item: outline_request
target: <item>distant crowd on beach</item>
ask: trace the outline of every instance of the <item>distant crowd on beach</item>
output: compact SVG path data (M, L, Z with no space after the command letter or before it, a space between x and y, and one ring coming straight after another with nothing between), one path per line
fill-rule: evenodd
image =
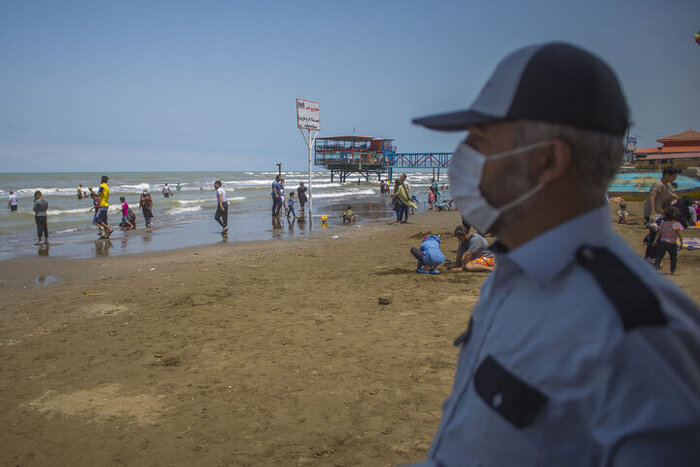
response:
M271 212L274 224L279 222L279 218L284 216L292 223L298 219L300 223L305 220L310 194L303 181L299 181L299 186L289 191L285 189L285 180L280 174L275 177L271 186ZM77 200L92 199L93 205L89 210L93 212L92 223L97 229L98 239L109 239L114 231L109 222L110 198L109 176L103 174L96 189L92 187L84 188L81 183L76 190ZM393 181L393 190L388 180L380 180L380 193L390 195L392 199L391 204L396 216L395 224L406 223L409 215L414 214L420 203L405 174ZM120 196L117 213L120 217L118 226L125 230L132 230L137 228L137 211L141 212L146 228L151 228L154 216L154 201L148 188L144 188L140 195L137 208L132 207L124 196ZM33 209L37 228L38 244L48 244L49 232L47 218L49 203L41 191L37 191L34 195ZM226 192L220 179L214 182L216 202L215 220L220 226L222 235L227 235L228 229L229 206ZM452 200L444 199L442 193L446 185L440 186L434 176L428 190L428 210L452 210ZM357 215L351 204L340 214L343 224L356 222ZM173 190L168 183L164 184L160 192L164 198L173 197L181 188L179 181ZM19 202L17 194L10 190L7 208L13 213L19 210ZM322 216L322 226L327 226L327 216Z
M674 166L668 166L663 169L661 178L655 181L650 188L643 209L644 224L649 231L641 242L646 246L644 259L654 266L657 270L661 269L664 258L668 253L671 274L676 274L678 251L683 249L684 245L682 230L694 227L700 227L697 220L700 216L700 204L687 196L679 197L675 192L675 181L679 172ZM630 217L625 200L620 197L614 197L609 200L620 204L617 214L619 224L634 224Z
M89 198L94 202L89 211L94 211L92 222L97 228L99 239L109 239L114 230L109 224L108 220L110 189L108 183L109 177L103 174L96 192L91 186L86 191L81 183L77 188L77 200ZM47 216L49 204L41 191L37 190L34 194L34 200L32 209L34 213L38 240L36 244L49 245L49 238L48 221ZM121 216L119 227L129 230L136 228L136 216L125 197L121 196L118 212ZM149 191L146 187L140 195L138 209L142 212L146 227L150 229L153 217L153 200ZM19 207L18 195L13 191L9 191L8 208L12 212L17 212ZM165 199L174 194L166 182L161 192ZM176 191L181 191L181 184L177 183Z

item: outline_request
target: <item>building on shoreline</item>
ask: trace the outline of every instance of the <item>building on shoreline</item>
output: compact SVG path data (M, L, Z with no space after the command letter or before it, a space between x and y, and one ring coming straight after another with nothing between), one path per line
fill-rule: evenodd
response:
M671 165L681 169L689 167L696 167L700 166L700 132L694 131L691 127L688 131L664 137L657 140L663 145L660 147L638 149L634 151L635 165L638 169L659 170L662 166Z
M335 136L317 138L315 144L315 165L324 167L331 171L331 182L337 173L341 182L345 182L349 174L356 173L368 181L370 173L375 173L379 179L387 166L387 156L396 152L396 148L393 144L394 139L386 139L369 136L351 135Z

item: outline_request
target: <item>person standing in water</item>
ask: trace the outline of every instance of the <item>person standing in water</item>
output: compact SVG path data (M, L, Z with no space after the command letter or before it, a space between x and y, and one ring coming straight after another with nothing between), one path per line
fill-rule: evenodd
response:
M102 176L98 192L99 200L99 209L97 218L95 223L100 229L101 238L109 238L109 237L113 231L108 225L109 194L110 190L109 186L106 184L109 179L108 176Z
M165 183L163 190L162 188L162 193L165 198L167 198L170 196L171 192L171 191L167 183Z
M149 228L151 223L151 219L154 217L152 213L153 201L148 189L144 189L139 201L139 207L142 211L145 221L146 227Z
M222 188L222 182L218 180L214 182L214 186L216 190L217 195L217 210L215 216L215 220L223 227L222 234L228 232L228 206L225 189Z
M34 195L34 201L33 210L35 214L35 221L37 228L37 232L38 238L37 245L42 243L42 235L44 238L43 244L49 244L48 238L49 236L47 224L47 219L48 201L43 198L41 191L36 191Z
M304 186L304 182L300 180L300 184L297 190L298 199L300 206L300 216L304 216L305 209L304 206L308 200L306 195L307 187Z
M16 212L18 209L18 198L16 194L12 191L10 191L9 196L8 203L8 207L10 210L10 212Z

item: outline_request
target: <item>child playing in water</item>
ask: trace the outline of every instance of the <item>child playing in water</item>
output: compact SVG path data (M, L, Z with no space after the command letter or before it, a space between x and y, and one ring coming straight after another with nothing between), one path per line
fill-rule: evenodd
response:
M414 192L411 196L411 199L414 204L416 204L416 206L420 203L418 199L417 200L417 196ZM413 207L410 207L412 216L414 213L415 215L415 211L417 209Z
M428 204L429 202L429 210L433 210L436 206L436 193L435 189L431 186L429 189Z
M102 225L97 223L99 212L100 203L99 202L99 196L92 187L89 187L90 196L93 202L93 206L90 210L94 210L93 224L97 226L98 230L99 238L104 238L104 233Z
M295 220L297 217L295 211L295 206L294 191L290 191L289 196L289 198L287 204L287 211L286 215L288 219L290 216L290 214L294 216L293 217Z
M446 259L440 248L440 244L441 242L439 237L428 232L424 237L419 249L413 246L410 251L418 261L416 272L424 274L438 274L441 272L437 269Z
M352 222L355 222L355 217L356 217L352 209L352 205L348 205L347 209L341 216L343 220L343 224Z
M120 225L124 227L129 227L129 229L134 229L135 225L131 222L129 206L124 197L120 197L121 205L120 212L122 215L122 219Z

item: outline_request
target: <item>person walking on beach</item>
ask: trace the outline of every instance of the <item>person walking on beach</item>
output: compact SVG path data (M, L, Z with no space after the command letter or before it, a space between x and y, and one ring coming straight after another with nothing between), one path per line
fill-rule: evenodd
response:
M673 186L678 174L678 170L674 167L668 166L663 169L662 178L655 181L650 188L644 205L643 212L644 218L647 224L650 222L655 222L657 218L662 214L660 212L664 205L668 201L673 202L679 198L673 192Z
M153 217L152 211L153 205L153 201L148 189L144 189L141 195L139 202L139 207L142 211L145 220L145 224L147 228L149 228Z
M98 190L99 204L98 216L95 223L100 230L100 238L109 238L113 231L108 225L108 220L109 198L110 189L107 183L110 177L106 176L102 176L100 185Z
M281 178L283 179L280 179L280 203L285 215L287 215L287 208L285 192L285 179Z
M272 216L279 216L282 202L281 197L281 189L280 182L281 178L278 174L275 178L272 184L272 190L271 194L273 203L272 206Z
M89 187L88 190L90 194L90 198L91 198L93 202L93 206L90 210L94 210L93 220L93 224L98 228L98 234L100 238L104 238L104 231L102 225L98 224L97 221L99 216L100 210L100 198L98 194L94 190L92 187Z
M48 201L43 197L42 192L37 190L34 195L34 199L33 210L35 214L35 221L37 229L38 240L36 244L38 245L42 243L42 235L44 238L43 244L48 244L49 235L47 223L47 219Z
M675 274L677 263L677 242L680 241L680 249L683 249L683 242L682 231L684 228L682 224L676 220L679 216L679 209L675 206L667 206L664 211L664 219L661 223L656 233L653 244L656 248L656 256L655 265L656 269L660 269L662 260L668 251L670 262L670 274Z
M165 183L163 188L162 191L163 196L166 198L170 197L171 191L169 185L168 187L168 183Z
M8 201L8 207L10 210L10 212L16 212L18 209L18 198L16 194L12 191L9 192Z
M307 201L307 197L306 193L308 188L304 186L304 182L300 180L300 184L296 191L297 191L297 194L300 207L300 216L304 216L305 214L305 207L304 207Z
M417 206L410 199L406 193L402 180L399 178L395 180L394 205L396 212L396 216L397 220L394 224L407 223L407 212L409 208L416 208Z
M545 43L516 50L501 61L469 109L415 120L417 124L444 131L468 131L452 156L449 171L451 190L463 220L481 232L492 233L498 240L492 247L498 263L483 285L466 331L454 341L460 350L453 389L443 406L443 415L424 465L434 466L481 465L696 465L700 452L700 309L682 290L654 270L614 231L604 194L623 158L622 139L628 127L628 110L622 89L612 69L593 53L565 43Z
M287 202L287 211L286 216L288 220L290 216L291 214L295 220L297 217L295 209L295 206L294 191L290 191L289 194L289 198Z
M228 206L225 189L222 188L222 183L219 179L214 182L214 187L216 191L217 203L217 210L215 214L215 219L222 227L222 234L228 232Z

